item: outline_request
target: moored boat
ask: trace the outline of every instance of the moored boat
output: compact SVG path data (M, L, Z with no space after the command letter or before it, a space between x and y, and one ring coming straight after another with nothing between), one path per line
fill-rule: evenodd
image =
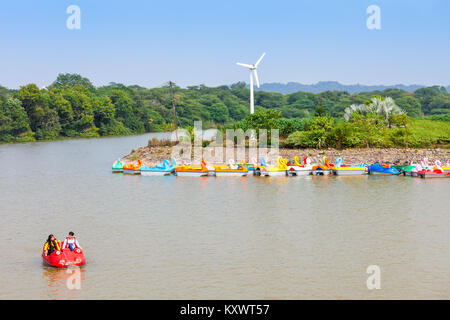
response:
M310 175L312 171L311 159L306 156L304 158L304 165L300 164L298 156L294 156L294 164L287 164L287 174L291 176L308 175Z
M412 176L413 169L414 171L418 165L418 164L411 163L410 165L409 165L400 172L404 174L402 175L408 176Z
M402 165L392 165L389 167L397 169L400 173L401 174L405 172L403 171L407 168L408 168L409 165L406 163Z
M112 172L115 173L122 173L123 171L123 167L126 163L121 161L121 160L119 157L112 165Z
M412 168L411 170L409 166L406 170L405 168L405 175L409 175L413 177L417 177L419 176L418 172L424 170L428 170L433 169L429 166L428 162L428 158L425 157L420 163L421 164L415 164L411 163Z
M156 167L141 166L140 171L142 176L160 176L169 175L175 171L176 161L173 157L172 159L172 163L171 164L168 160L164 160L163 163L160 163L155 166Z
M280 157L278 157L276 165L272 166L267 165L264 158L263 159L262 157L260 161L261 165L255 167L254 175L259 176L286 176L287 174L287 160Z
M370 165L369 169L369 173L372 175L397 175L400 173L397 169L389 167L389 165L382 163L378 163Z
M238 166L234 165L234 161L230 161L230 164L227 166L216 166L215 169L215 176L219 177L230 176L247 176L249 171L246 166L245 162L240 162L242 163Z
M419 177L424 178L446 178L450 177L450 172L446 172L441 166L441 162L436 160L435 165L432 169L427 169L423 168L423 169L418 171L417 173Z
M322 165L316 165L312 167L312 174L315 175L328 175L333 173L332 168L335 166L331 164L329 164L328 159L326 156L324 156Z
M343 165L342 162L342 158L338 158L337 160L336 158L336 164L332 169L333 174L338 175L347 175L345 176L352 175L360 175L367 174L368 170L368 165L363 163L358 166L353 166Z
M176 166L175 169L176 175L180 177L194 177L207 176L209 172L209 170L204 160L203 161L202 159L200 167L194 166L186 166L188 165Z
M131 164L125 164L123 167L123 172L124 174L128 174L137 175L141 173L140 170L140 169L142 165L142 160L140 159L138 159L138 164L134 164L130 163Z

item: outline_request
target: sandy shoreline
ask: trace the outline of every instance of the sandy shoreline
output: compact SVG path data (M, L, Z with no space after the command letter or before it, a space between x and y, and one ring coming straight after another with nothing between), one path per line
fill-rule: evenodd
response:
M416 163L421 161L424 157L428 157L429 163L433 163L437 160L441 161L443 165L450 162L450 149L400 149L390 148L386 149L370 148L371 149L364 148L339 150L335 149L293 149L279 148L279 155L291 162L296 154L301 159L305 156L309 156L313 163L320 163L324 155L327 156L331 162L335 162L336 158L342 158L344 164L355 165L362 163L366 163L370 164L378 162L388 162L394 164L401 164L413 162ZM141 159L145 165L153 166L158 163L171 158L172 147L151 147L145 146L137 149L122 158L126 162L137 163L137 159ZM219 164L229 162L225 158L225 153L224 151L223 161L210 162L210 164ZM246 150L246 161L249 162L248 155L248 147ZM210 152L211 149L203 148L203 152ZM197 163L193 160L193 164Z

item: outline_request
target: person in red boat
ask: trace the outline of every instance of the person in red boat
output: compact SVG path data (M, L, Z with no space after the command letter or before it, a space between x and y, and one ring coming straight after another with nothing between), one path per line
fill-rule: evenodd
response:
M62 247L63 251L67 246L71 251L73 251L77 248L82 249L78 242L78 241L74 236L74 232L70 231L72 232L69 232L69 236L65 239L63 244Z
M56 251L60 251L60 247L58 242L54 236L53 234L50 234L43 248L44 254L46 256L51 254Z

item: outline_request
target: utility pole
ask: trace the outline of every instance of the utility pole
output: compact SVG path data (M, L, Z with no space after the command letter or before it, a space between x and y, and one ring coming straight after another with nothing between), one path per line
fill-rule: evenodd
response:
M172 81L169 81L169 83L171 91L172 106L174 121L174 125L176 137L177 142L178 141L177 124L176 112L174 98L173 88L173 84Z

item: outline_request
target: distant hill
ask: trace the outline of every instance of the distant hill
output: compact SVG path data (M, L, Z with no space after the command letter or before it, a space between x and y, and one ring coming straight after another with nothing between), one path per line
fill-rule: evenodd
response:
M405 85L401 84L393 85L363 85L359 84L351 85L345 85L335 81L320 81L319 83L307 85L295 82L281 83L265 83L260 86L259 91L275 92L284 93L282 94L292 93L300 91L307 92L318 93L326 91L345 91L349 93L355 93L375 91L377 90L382 91L388 89L399 89L410 92L426 86L420 85ZM447 92L450 92L450 86L446 86Z

